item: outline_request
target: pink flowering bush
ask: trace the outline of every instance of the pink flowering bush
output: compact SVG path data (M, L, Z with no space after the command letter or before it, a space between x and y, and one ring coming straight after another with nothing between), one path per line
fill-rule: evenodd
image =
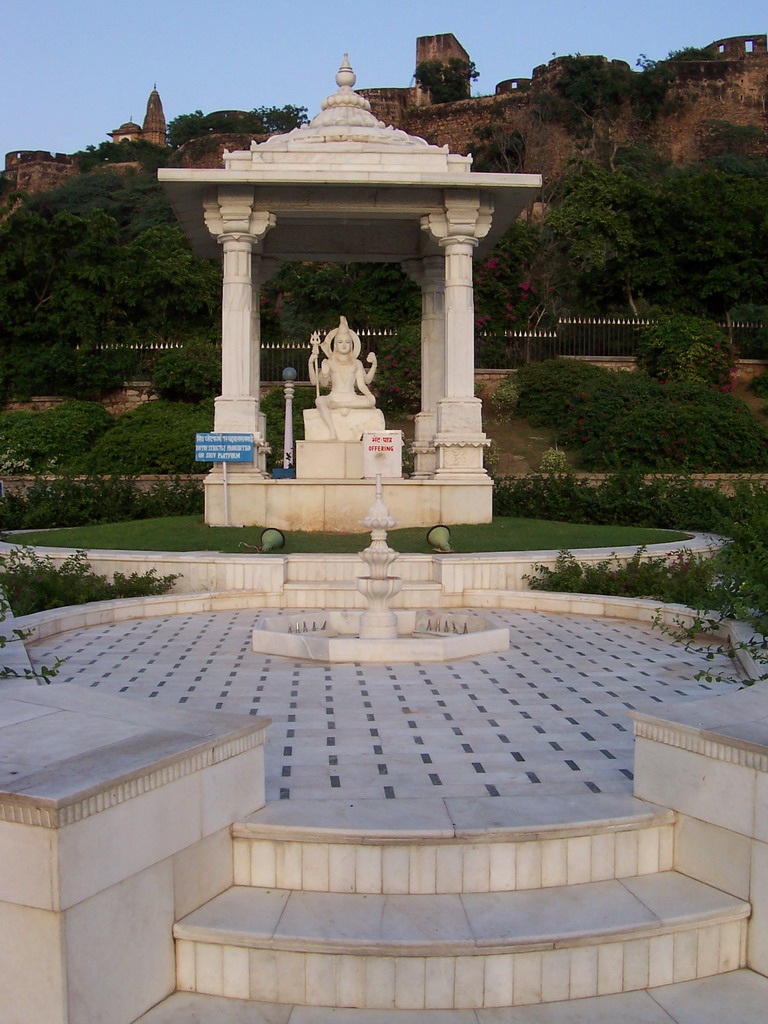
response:
M652 376L662 381L700 383L722 392L732 392L738 352L717 324L697 317L676 314L659 317L656 323L643 328L637 355L638 366L644 369Z

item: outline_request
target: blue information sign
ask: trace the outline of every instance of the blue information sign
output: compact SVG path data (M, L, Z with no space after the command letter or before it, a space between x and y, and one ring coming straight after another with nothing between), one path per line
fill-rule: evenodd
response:
M195 461L224 462L252 462L254 455L254 442L252 434L218 433L197 433L195 441Z

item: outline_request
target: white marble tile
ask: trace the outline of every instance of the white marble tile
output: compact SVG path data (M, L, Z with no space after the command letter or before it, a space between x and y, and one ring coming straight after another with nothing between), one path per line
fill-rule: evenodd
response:
M324 892L329 891L329 845L324 843L303 843L302 848L302 889L311 891Z
M623 968L624 988L628 991L646 988L648 986L650 953L649 948L649 939L645 938L624 943L624 964Z
M3 993L3 1013L9 1021L67 1024L68 1018L64 964L60 951L62 925L60 915L51 911L0 902L0 981Z
M464 850L462 846L450 844L436 846L435 873L435 891L439 893L458 892L462 891L464 869Z
M230 946L224 948L223 954L222 971L223 977L222 994L230 998L241 999L248 999L250 991L250 979L249 952L246 948Z
M395 959L391 957L380 957L370 956L365 958L366 974L366 986L367 998L369 1005L384 1009L395 1007Z
M57 855L57 834L55 830L4 821L0 821L0 862L2 866L0 873L0 901L48 910L59 909Z
M653 828L638 830L637 835L637 874L647 874L654 873L660 870L659 865L660 838L658 829Z
M223 970L224 946L198 942L195 946L195 989L200 992L215 995L224 995Z
M751 841L743 835L681 814L677 825L675 851L675 867L684 873L744 899L749 898L751 850Z
M554 1002L568 999L570 991L570 980L572 951L564 949L546 951L541 954L541 998L543 1002Z
M172 936L173 914L173 881L170 860L146 870L71 908L66 912L67 975L70 1020L88 1020L109 1019L114 1005L120 1005L127 1019L138 1016L172 991L175 985L174 945ZM113 970L116 963L120 963L120 971Z
M624 990L624 954L622 942L607 942L600 944L597 948L598 961L597 966L597 993L603 995L621 992Z
M355 850L355 861L356 891L360 893L382 893L382 849L374 846L357 846Z
M768 994L768 979L746 971L740 971L726 975L685 984L677 984L653 991L653 999L678 1024L722 1024L726 1021L736 1021L740 1024L764 1024Z
M277 1002L279 997L278 970L276 963L277 953L272 949L250 949L249 955L251 986L251 998L266 1002Z
M408 957L406 958L398 958L395 963L395 1006L399 1009L419 1009L425 1006L426 963L424 957Z
M484 994L483 1005L488 1006L511 1006L513 1001L514 979L514 966L515 956L511 953L484 957Z
M542 873L542 862L540 852L540 845L535 843L524 843L518 848L516 861L517 873L517 889L532 889L541 887Z
M607 880L615 877L615 833L607 832L608 833L597 834L592 836L591 868L592 880Z
M409 892L414 893L433 893L435 889L436 863L436 848L431 845L417 845L410 848L410 861Z
M302 881L302 844L293 842L285 842L277 845L275 858L276 872L276 883L280 888L301 890Z
M674 955L675 939L673 934L663 934L665 935L652 936L649 940L649 962L648 967L649 977L648 986L655 987L674 983Z
M509 843L494 843L489 845L489 879L490 891L496 892L503 891L513 891L516 887L516 880L517 844Z
M458 956L455 960L455 979L454 1004L456 1008L471 1008L483 1005L485 983L483 958L479 956Z
M455 958L449 957L431 957L425 960L425 990L424 1005L426 1009L451 1008L453 1004L455 977Z
M698 941L695 929L676 932L674 936L674 982L693 980L697 975L697 955Z
M305 958L306 996L308 1002L320 1006L333 1006L337 1004L337 958L326 954L318 954L306 953Z
M591 872L591 843L590 836L568 839L567 844L567 883L571 885L589 881Z
M355 849L352 845L331 843L329 847L329 887L332 892L354 892L356 887L355 876Z
M490 873L490 851L487 844L471 844L465 848L463 862L464 860L462 892L485 892L489 891Z
M596 995L598 991L598 946L577 946L571 950L570 973L570 998L575 999L584 998Z
M513 987L514 991L514 1004L518 1006L540 1003L542 998L542 954L537 952L520 953L515 957Z
M223 829L175 855L172 861L174 893L174 915L177 920L203 904L233 884L233 860L232 841L228 829Z
M335 972L336 976L336 999L333 1005L355 1007L367 1005L366 974L365 957L341 955L336 958L337 964Z
M275 967L277 978L277 1002L306 1004L306 984L305 953L278 951L275 958Z

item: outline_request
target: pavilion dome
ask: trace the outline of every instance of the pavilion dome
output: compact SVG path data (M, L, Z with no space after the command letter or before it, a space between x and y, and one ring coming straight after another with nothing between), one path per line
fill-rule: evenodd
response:
M357 78L345 54L336 76L337 90L322 102L320 111L311 122L262 142L252 141L250 151L224 152L225 168L232 170L261 169L276 173L281 166L287 174L288 169L341 174L355 170L365 170L389 173L441 173L450 169L455 172L469 171L472 158L450 154L447 146L436 146L378 120L371 111L370 101L352 89Z

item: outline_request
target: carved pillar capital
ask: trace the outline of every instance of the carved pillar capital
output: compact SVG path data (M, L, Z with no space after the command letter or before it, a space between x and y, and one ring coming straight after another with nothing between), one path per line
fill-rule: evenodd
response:
M469 244L473 246L489 232L492 220L493 207L490 201L474 192L469 192L456 195L446 195L443 209L426 214L421 219L421 228L442 246L452 243Z
M275 215L265 210L253 209L254 200L253 189L249 187L231 187L226 189L220 189L217 195L211 197L204 202L204 220L209 231L220 241L224 238L241 236L249 238L253 248L257 247L263 240L267 233L276 223Z

